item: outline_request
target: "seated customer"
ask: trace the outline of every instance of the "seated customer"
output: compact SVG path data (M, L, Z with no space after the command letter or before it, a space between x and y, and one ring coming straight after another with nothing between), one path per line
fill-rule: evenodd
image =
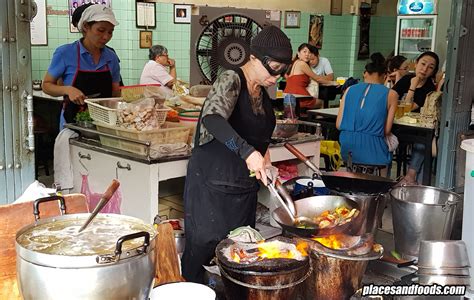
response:
M286 79L286 86L283 92L288 94L292 94L296 96L300 96L298 100L301 111L304 110L322 107L322 101L316 98L313 98L307 89L311 79L318 80L319 76L312 71L308 63L311 55L311 49L316 49L314 46L304 43L299 46L297 54L293 60L292 65L287 74Z
M387 67L388 75L386 79L385 83L387 87L391 87L397 83L400 79L408 73L408 62L406 57L400 55L396 55L387 61Z
M371 56L372 61L365 66L364 79L364 83L359 83L348 88L342 97L336 123L336 127L341 131L339 139L341 146L341 154L345 162L349 160L349 154L354 165L373 166L373 168L367 170L367 173L384 176L386 175L386 166L390 164L392 160L392 156L385 141L385 136L390 134L397 105L397 94L393 91L384 86L386 71L384 59L380 53L376 53Z
M174 59L169 58L167 48L163 46L159 45L153 45L149 50L149 60L144 67L141 76L140 80L140 84L159 84L162 86L162 90L168 95L172 96L172 87L175 82L177 77L176 70L176 64Z
M437 73L439 66L439 58L437 54L428 50L420 55L416 60L415 74L407 74L398 81L392 89L397 92L399 100L404 98L404 102L412 103L412 111L419 112L421 107L424 105L426 97L429 93L436 90L434 79ZM423 177L422 170L424 159L424 152L425 148L424 144L414 143L413 145L410 164L406 175L400 184L417 184L417 178L421 182ZM430 176L430 174L425 175Z
M319 83L326 83L330 81L334 81L334 73L330 63L328 59L319 55L319 51L316 47L312 46L315 49L311 51L312 55L311 54L309 63L313 71L319 77L315 80Z

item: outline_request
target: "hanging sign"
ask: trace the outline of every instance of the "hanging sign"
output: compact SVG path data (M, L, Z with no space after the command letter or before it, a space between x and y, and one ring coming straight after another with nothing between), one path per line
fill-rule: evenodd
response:
M430 14L437 14L437 5L436 0L399 0L398 2L397 9L398 15L416 15L423 14L421 15Z

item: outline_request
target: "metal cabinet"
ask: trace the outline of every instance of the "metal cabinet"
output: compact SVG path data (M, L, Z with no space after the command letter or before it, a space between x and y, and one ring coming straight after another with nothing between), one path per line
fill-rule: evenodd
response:
M109 154L104 153L75 145L71 145L71 155L74 178L74 187L72 192L80 192L82 184L82 175L89 173L89 186L94 192L103 193L112 180L116 177L121 183L120 189L122 194L121 213L139 218L147 222L153 222L154 217L158 214L159 188L159 181L185 176L187 164L187 159L174 161L151 163L143 163Z

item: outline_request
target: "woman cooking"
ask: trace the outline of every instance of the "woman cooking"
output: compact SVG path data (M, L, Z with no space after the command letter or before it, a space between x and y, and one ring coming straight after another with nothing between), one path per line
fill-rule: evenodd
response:
M265 89L275 84L278 78L285 73L291 61L292 50L290 40L280 29L274 26L266 26L251 42L251 55L244 65L238 69L225 71L218 77L205 101L197 127L195 137L195 144L192 155L189 161L184 194L186 245L182 260L183 275L188 281L203 282L204 272L202 265L209 263L213 256L216 245L232 230L238 227L248 225L255 226L258 184L257 179L261 180L266 186L270 159L268 147L275 124L275 120L270 97ZM251 172L255 173L255 177L249 176Z
M60 121L61 129L64 124L73 122L77 113L86 109L84 100L89 97L98 97L105 98L119 95L120 69L118 58L116 54L106 46L112 37L114 27L118 24L111 9L103 5L92 5L85 9L78 23L78 28L83 36L80 40L58 47L55 52L47 72L43 80L43 92L53 96L64 96L63 108ZM60 78L64 85L57 84Z

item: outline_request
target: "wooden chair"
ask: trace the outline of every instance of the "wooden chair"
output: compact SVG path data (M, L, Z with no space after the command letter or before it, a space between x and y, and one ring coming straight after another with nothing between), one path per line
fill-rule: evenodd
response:
M0 299L22 299L18 287L16 276L16 261L15 238L17 232L22 228L27 225L34 223L35 219L33 213L33 202L26 202L16 204L0 205ZM81 194L73 194L64 196L67 214L88 212L88 209L85 196ZM40 206L40 218L45 218L60 215L60 211L57 201L42 203Z

